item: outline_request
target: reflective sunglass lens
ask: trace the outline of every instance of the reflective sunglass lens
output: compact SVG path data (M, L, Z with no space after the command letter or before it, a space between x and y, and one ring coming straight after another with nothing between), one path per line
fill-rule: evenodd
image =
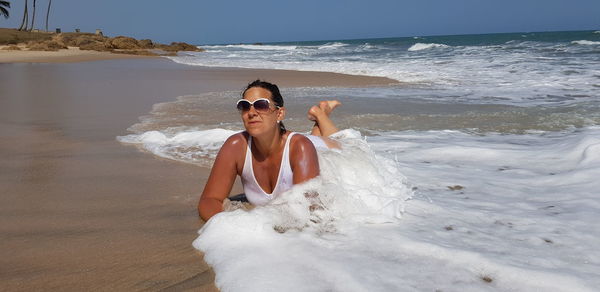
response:
M264 112L269 110L270 106L270 104L269 100L265 99L260 99L253 101L255 102L250 102L244 99L242 99L238 101L236 106L239 111L248 111L252 105L253 107L254 105L255 110Z
M240 111L246 111L250 109L251 105L251 103L249 101L245 100L239 100L237 104L237 109Z
M265 111L269 109L269 101L267 100L256 100L253 105L254 105L254 108L259 111Z

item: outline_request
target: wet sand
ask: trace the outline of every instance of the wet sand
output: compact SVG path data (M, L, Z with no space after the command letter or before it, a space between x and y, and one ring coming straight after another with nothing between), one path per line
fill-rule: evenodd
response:
M240 90L249 80L263 78L283 86L363 86L392 83L389 79L309 72L192 67L176 64L168 60L155 58L72 63L20 63L0 64L0 186L0 272L1 291L55 290L62 291L135 291L139 290L196 291L215 291L214 275L191 244L202 224L196 213L196 205L209 170L196 166L156 158L133 147L120 144L114 137L127 134L126 129L151 110L153 104L173 100L180 95L229 90Z

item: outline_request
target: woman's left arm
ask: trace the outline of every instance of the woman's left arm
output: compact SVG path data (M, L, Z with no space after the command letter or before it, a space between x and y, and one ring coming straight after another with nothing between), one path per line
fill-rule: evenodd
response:
M319 175L320 171L317 152L311 141L306 137L302 135L294 135L292 138L290 152L290 161L293 174L293 184L298 184L311 179Z

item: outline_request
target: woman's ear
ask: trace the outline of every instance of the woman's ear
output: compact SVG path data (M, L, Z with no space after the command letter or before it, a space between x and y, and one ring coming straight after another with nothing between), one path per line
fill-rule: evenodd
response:
M277 118L278 121L283 121L285 117L286 111L285 107L282 107L278 109Z

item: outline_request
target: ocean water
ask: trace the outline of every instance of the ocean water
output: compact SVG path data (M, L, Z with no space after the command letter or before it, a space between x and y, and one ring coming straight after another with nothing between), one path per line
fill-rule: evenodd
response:
M577 32L529 33L287 43L203 46L208 52L173 57L174 61L191 65L327 71L388 77L399 81L397 85L363 88L283 88L288 113L286 127L304 133L312 127L305 115L309 106L323 99L340 99L343 104L331 116L343 131L334 136L343 144L343 151L320 151L321 177L294 188L268 206L247 210L235 207L214 217L200 230L194 246L205 253L205 260L215 268L217 285L224 291L595 291L600 285L600 101L600 33L596 31ZM117 138L122 142L135 144L158 156L209 167L224 139L243 128L233 104L240 92L217 92L176 98L171 102L155 105L153 111L130 128L131 134Z

